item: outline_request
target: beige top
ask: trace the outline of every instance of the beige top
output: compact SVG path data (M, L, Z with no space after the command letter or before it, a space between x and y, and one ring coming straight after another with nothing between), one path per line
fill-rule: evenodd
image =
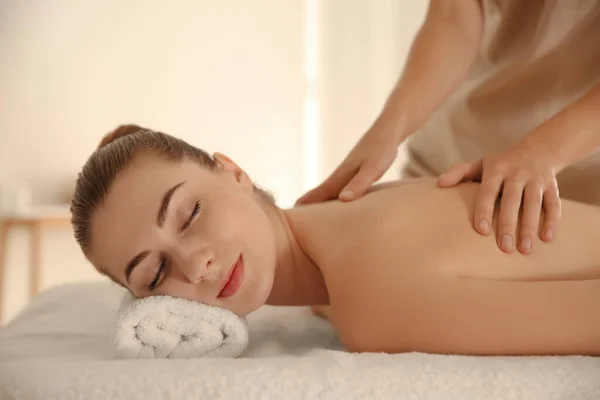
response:
M456 163L475 160L490 152L496 152L506 148L582 95L600 81L600 0L482 0L484 16L485 34L482 48L473 68L464 83L454 95L445 102L425 125L408 140L409 161L404 171L404 176L436 176ZM596 154L562 171L557 177L561 196L579 201L600 205L600 154Z

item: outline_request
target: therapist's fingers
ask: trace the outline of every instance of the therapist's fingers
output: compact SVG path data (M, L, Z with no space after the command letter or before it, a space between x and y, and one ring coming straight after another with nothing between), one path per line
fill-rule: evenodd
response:
M383 175L385 168L381 169L376 165L371 165L367 163L363 163L359 168L358 171L340 193L339 197L340 201L351 201L364 195L367 190L371 187L373 183Z
M557 230L561 216L562 207L557 186L552 186L547 188L543 196L543 206L545 213L544 225L541 234L541 239L547 242L553 240Z
M459 164L452 167L447 171L438 177L437 183L439 187L449 187L454 186L461 181L463 177L466 173L469 167L469 163L462 163L464 164Z
M338 198L340 192L344 187L356 173L359 167L353 165L349 162L344 162L324 181L318 186L308 192L299 199L297 200L296 205L313 203L331 200Z
M529 254L532 248L533 240L537 235L539 228L542 206L543 194L543 190L540 185L530 184L525 187L523 195L523 202L521 218L521 223L517 250L523 254Z
M492 220L495 208L496 201L500 192L503 180L502 176L496 173L487 173L484 171L482 182L477 195L475 203L475 207L473 221L476 231L483 235L487 235L491 232Z
M475 162L469 163L465 163L459 164L451 168L446 172L439 177L436 184L440 187L445 188L454 186L463 181L474 180L478 179L480 177L482 162L481 164L481 160Z
M504 181L500 207L497 230L498 236L498 246L505 252L509 253L513 251L515 244L515 236L517 232L517 227L520 209L523 195L524 183L516 180Z

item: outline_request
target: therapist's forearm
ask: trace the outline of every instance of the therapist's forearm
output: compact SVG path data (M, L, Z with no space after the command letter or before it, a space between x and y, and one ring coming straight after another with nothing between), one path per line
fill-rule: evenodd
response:
M447 1L441 0L431 0L426 20L414 40L402 75L389 98L379 119L399 119L401 115L407 119L402 140L421 126L442 102L452 94L464 79L474 62L480 49L483 32L483 21L480 6L476 0Z
M600 83L598 83L584 95L536 129L523 139L524 145L531 144L535 147L540 146L546 149L552 160L557 173L561 170L590 156L600 150Z

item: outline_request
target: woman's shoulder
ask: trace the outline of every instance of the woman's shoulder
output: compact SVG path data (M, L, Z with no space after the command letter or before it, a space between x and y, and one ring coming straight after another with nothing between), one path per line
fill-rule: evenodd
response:
M394 181L383 182L372 185L368 192L369 193L401 187L411 185L435 186L436 180L433 178L409 178L411 179L392 180Z
M396 197L399 199L407 200L411 199L424 201L437 199L441 200L447 197L459 197L465 200L473 198L480 184L475 182L465 182L449 188L442 188L438 187L436 178L421 178L416 179L391 181L373 185L365 197L373 196Z

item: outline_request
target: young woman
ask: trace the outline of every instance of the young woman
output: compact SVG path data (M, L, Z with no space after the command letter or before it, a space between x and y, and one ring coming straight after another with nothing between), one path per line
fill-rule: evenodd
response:
M218 153L212 157L189 144L165 134L130 125L121 127L105 137L99 149L90 157L79 176L72 206L74 233L84 253L96 269L140 297L158 295L180 297L230 309L242 317L265 304L282 305L330 306L328 316L349 351L408 352L491 355L565 354L600 355L600 208L564 200L561 232L551 244L536 241L539 250L526 256L501 252L492 236L479 236L472 228L472 212L478 185L470 182L440 190L432 179L377 186L364 197L349 203L333 201L284 210L277 207L269 196L255 186L247 174L230 159Z

